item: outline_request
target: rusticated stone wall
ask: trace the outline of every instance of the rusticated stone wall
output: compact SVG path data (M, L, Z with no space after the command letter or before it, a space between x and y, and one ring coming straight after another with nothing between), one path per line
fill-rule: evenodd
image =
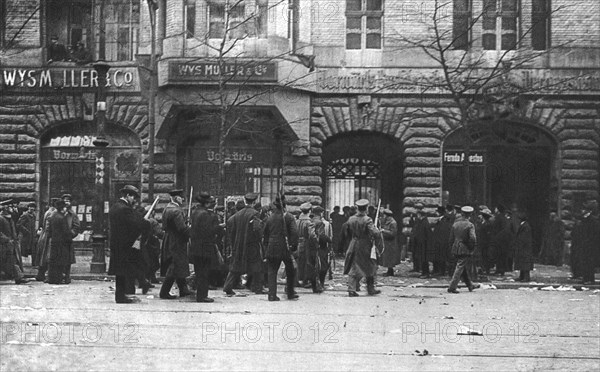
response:
M295 157L289 156L285 157L284 176L285 189L292 207L309 200L312 204L321 204L323 200L322 159L322 150L325 142L339 134L354 131L372 131L393 137L402 144L404 157L403 184L403 212L405 216L414 211L413 205L418 202L423 203L430 214L441 201L441 151L444 139L457 125L440 115L441 110L452 110L452 108L440 108L441 101L433 102L430 107L424 107L423 101L404 98L372 97L369 105L359 105L358 96L338 96L334 97L315 97L312 102L313 110L321 117L313 118L311 125L311 147L309 157ZM523 125L530 125L542 128L553 137L557 146L557 154L555 170L559 183L559 207L569 232L573 224L573 206L577 198L598 200L599 194L600 103L585 101L557 101L531 103L512 113L510 119ZM415 119L413 107L432 112L430 117Z

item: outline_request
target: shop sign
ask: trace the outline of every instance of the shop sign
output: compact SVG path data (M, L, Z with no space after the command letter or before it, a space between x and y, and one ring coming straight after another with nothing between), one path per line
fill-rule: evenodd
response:
M443 157L443 162L447 164L461 164L465 162L465 156L466 156L464 152L444 152ZM478 152L471 152L468 157L469 164L483 164L484 160L483 154Z
M98 88L98 72L92 68L48 68L44 69L34 68L29 69L25 68L3 68L0 74L0 85L7 87L28 88ZM134 88L138 84L134 81L137 74L135 68L115 68L109 70L106 76L106 88L123 89L129 89Z
M226 149L224 152L224 161L228 162L237 163L251 162L253 159L253 154L247 149L242 149L230 150ZM206 160L210 162L221 162L221 155L218 150L210 150L206 150Z
M83 146L86 147L93 146L93 142L98 138L94 136L63 136L61 137L56 137L51 139L49 145L51 147L79 147Z
M169 64L169 83L186 82L216 82L220 76L226 76L232 82L277 82L277 64L274 62L257 62L259 61L226 63L222 65L216 62L178 62L171 61Z
M52 156L52 160L96 160L96 152L92 150L86 152L57 150L52 150L51 152Z

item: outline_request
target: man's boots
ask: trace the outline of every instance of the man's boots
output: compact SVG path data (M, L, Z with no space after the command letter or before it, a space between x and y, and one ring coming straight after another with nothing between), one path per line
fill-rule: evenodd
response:
M71 269L71 265L69 264L70 265L66 265L64 271L64 280L65 284L70 284L71 282L71 278L70 273Z
M366 278L367 284L367 290L369 295L376 295L381 293L381 291L375 289L374 278L375 277L368 277Z
M170 291L175 280L173 277L166 277L161 287L159 295L161 299L174 299L177 297L170 294Z
M179 291L180 297L184 297L192 294L192 292L188 290L187 284L185 279L177 279L176 282L179 289Z

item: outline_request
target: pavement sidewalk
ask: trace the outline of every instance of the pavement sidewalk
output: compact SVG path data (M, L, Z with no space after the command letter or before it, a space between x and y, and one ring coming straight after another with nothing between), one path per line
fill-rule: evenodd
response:
M566 287L570 286L579 291L582 287L592 289L600 289L600 275L596 273L596 285L582 285L580 280L573 280L570 276L570 266L564 265L559 267L546 265L536 264L531 274L531 282L527 283L514 282L518 277L518 272L509 272L504 276L480 276L475 282L494 286L498 289L541 288L549 286L557 287L562 286ZM406 287L444 288L449 285L450 276L438 276L426 278L420 278L417 273L411 273L412 265L409 261L405 261L395 267L395 275L391 277L382 276L386 272L385 268L380 267L377 279L379 286ZM115 277L104 273L90 273L91 254L76 255L76 263L71 266L71 279L78 280L113 281ZM330 290L346 290L346 278L343 274L343 258L337 258L333 271L333 278L327 282ZM30 258L24 258L24 270L26 278L34 278L37 273L37 268L31 267ZM109 260L107 256L106 261L108 267ZM193 266L189 267L193 272Z

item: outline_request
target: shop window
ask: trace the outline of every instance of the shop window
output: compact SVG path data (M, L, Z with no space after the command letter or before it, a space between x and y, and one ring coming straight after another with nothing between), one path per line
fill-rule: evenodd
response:
M549 0L533 0L532 7L532 28L531 32L532 38L532 48L535 50L545 50L549 48L550 44L550 37L551 1Z
M483 0L483 15L482 13L483 30L482 41L484 50L511 50L517 47L520 6L519 0Z
M352 50L365 49L381 49L382 40L383 0L346 0L346 49Z
M109 61L124 61L133 60L138 49L140 13L140 0L109 0L100 2L89 0L74 0L68 1L50 0L47 7L48 46L52 36L58 37L59 43L65 45L69 49L81 41L91 53L94 59L102 58Z
M6 40L6 29L8 22L8 18L6 12L6 3L7 2L4 1L0 2L0 48L4 49L7 45Z
M186 17L186 38L190 39L195 37L195 27L196 9L195 0L188 0L185 7Z
M453 7L453 31L452 42L454 49L462 50L466 50L469 48L471 32L471 28L472 4L471 0L454 0Z
M265 38L267 35L268 11L268 2L265 0L257 0L250 6L246 6L247 2L237 1L227 3L221 0L209 0L209 6L208 10L209 16L209 38L216 39L221 39L226 36L229 39L241 39L251 37Z

